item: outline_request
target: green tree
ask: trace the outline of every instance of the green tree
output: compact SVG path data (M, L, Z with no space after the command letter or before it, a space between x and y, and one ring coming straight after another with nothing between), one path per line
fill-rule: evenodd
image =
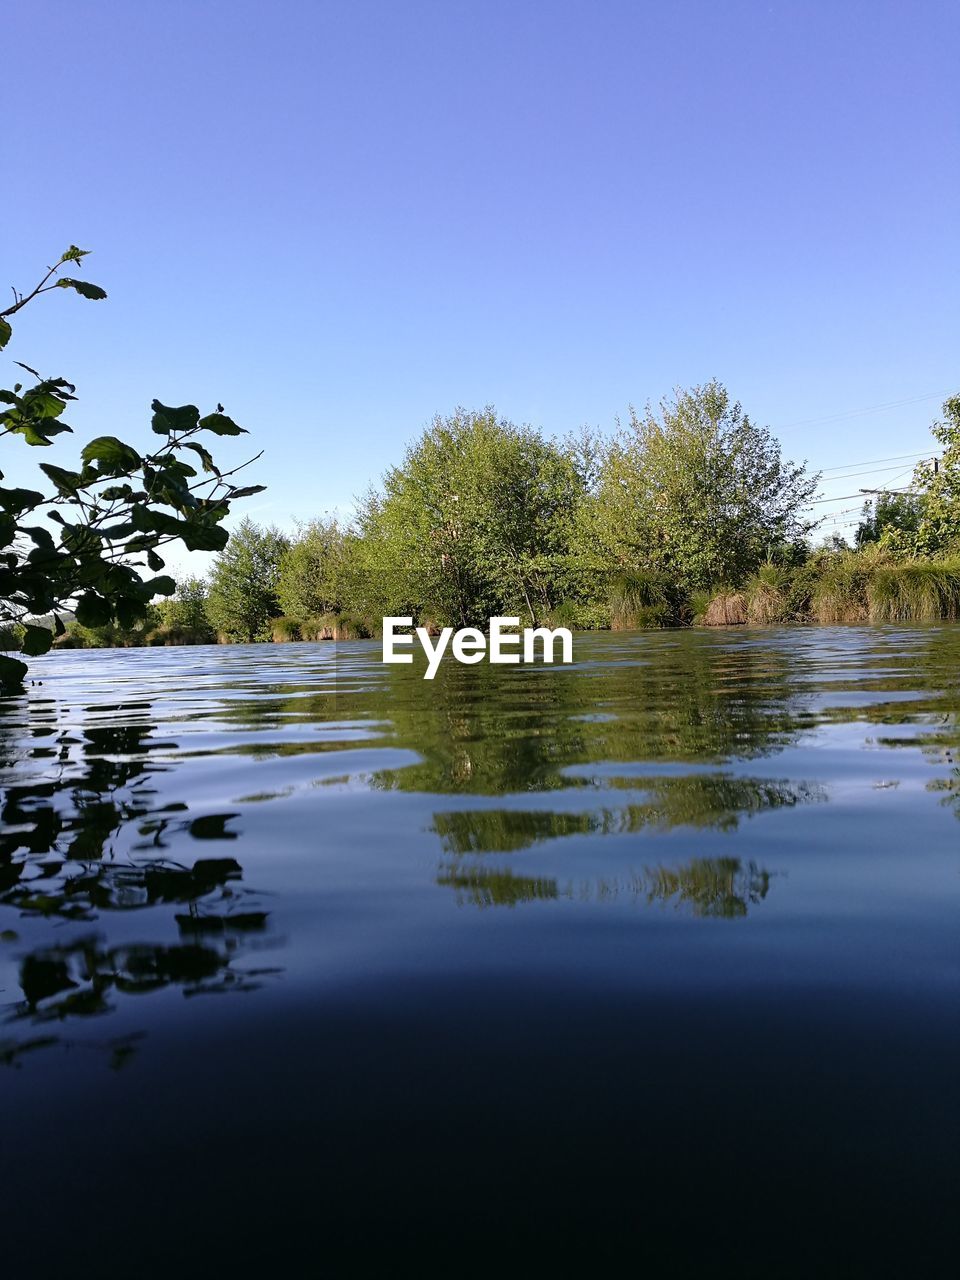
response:
M159 608L159 621L172 641L198 644L215 642L216 632L211 622L208 609L209 589L205 579L190 575L179 582L174 597L162 603Z
M705 589L718 584L740 582L764 560L790 548L813 527L804 514L820 477L808 475L805 466L783 461L779 444L768 429L754 425L716 380L702 387L677 391L673 401L663 401L658 415L648 406L642 416L631 410L630 421L610 446L602 466L597 495L590 514L593 544L602 561L615 570L659 570L686 589Z
M359 515L367 573L386 610L457 625L480 624L493 614L515 614L534 621L546 616L561 597L576 509L586 494L583 479L572 457L529 427L519 427L497 416L491 407L478 413L459 409L449 418L438 417L406 454L402 464L386 473L382 492L368 494Z
M920 556L934 556L960 550L960 394L945 401L943 408L943 419L933 424L930 430L943 452L940 458L922 462L915 470L914 487L920 491L921 516L912 539L911 551ZM909 534L903 541L910 541Z
M347 552L347 535L335 519L315 519L301 529L281 559L277 593L280 608L285 616L302 621L341 611L343 590L342 580Z
M155 450L143 453L114 436L98 436L81 449L79 470L41 462L45 490L0 486L0 626L23 625L8 632L26 655L42 654L65 628L59 611L73 609L81 626L131 628L148 616L152 598L173 593L176 585L170 576L152 576L165 566L157 548L178 540L190 550L221 550L229 537L222 524L233 500L260 491L264 486L237 487L218 469L208 448L209 436L236 436L244 431L218 408L204 417L194 405L170 407L153 400L152 431L162 439ZM28 447L49 448L57 436L72 431L62 417L76 390L65 378L47 378L21 364L33 382L0 390L0 439L18 437ZM5 347L13 333L10 318L35 299L55 289L69 289L92 301L107 296L99 286L61 274L68 264L79 264L87 252L71 246L28 294L14 293L14 303L0 314L0 348ZM0 656L0 683L18 685L28 669L23 662ZM53 628L38 623L39 615L51 615Z
M84 626L75 620L68 622L66 626L65 647L103 648L121 648L140 647L148 643L151 632L156 628L161 619L160 607L151 604L141 619L126 628L115 622L110 622L97 626Z
M245 518L232 534L226 549L217 556L211 576L207 609L212 624L230 641L251 642L268 638L270 620L279 614L278 588L281 560L289 548L289 540L274 527L263 528Z
M864 504L860 523L856 531L855 540L858 548L890 539L893 535L911 537L916 534L922 515L922 501L918 495L906 493L882 493L877 496L875 503L868 501Z

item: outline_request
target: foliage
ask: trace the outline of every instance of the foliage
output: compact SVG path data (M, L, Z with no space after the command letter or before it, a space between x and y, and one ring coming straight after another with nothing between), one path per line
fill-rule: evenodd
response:
M367 494L360 513L361 553L371 601L358 601L362 612L411 613L424 621L461 626L478 623L495 614L521 616L532 621L545 618L564 595L564 575L569 572L570 540L577 510L586 490L573 458L532 429L508 423L489 408L479 413L458 409L450 418L438 418L407 453L401 466L386 473L383 492ZM375 599L380 608L368 608Z
M328 520L318 519L301 528L280 561L277 595L281 609L286 617L302 621L329 613L338 613L341 607L351 540L335 519Z
M271 620L270 625L270 636L272 641L277 643L299 641L303 638L301 624L298 619L282 616Z
M603 463L593 517L593 537L602 561L627 569L657 570L687 590L738 582L779 549L788 550L813 527L802 515L816 488L818 477L808 475L804 466L783 461L778 443L768 430L754 425L718 382L687 391L677 390L674 401L662 403L658 417L649 406L641 417L631 410L630 423L610 446Z
M892 535L908 537L916 535L923 513L923 502L920 496L910 493L880 493L874 502L868 501L864 504L861 520L855 535L856 546L860 547L883 541L889 546Z
M718 594L709 604L703 619L708 625L757 624L801 622L825 624L871 622L954 620L960 617L960 556L936 559L907 559L893 555L878 544L869 544L863 551L820 552L802 567L765 566L747 581L742 591Z
M619 573L612 581L609 598L609 624L613 630L623 630L674 625L681 621L684 611L684 604L673 584L660 572L647 572Z
M57 647L74 648L121 648L140 647L151 643L151 637L160 622L160 608L151 604L143 617L126 628L112 621L96 626L86 626L74 620L67 623L64 635L56 641Z
M195 576L188 576L179 582L174 597L159 606L160 629L153 642L202 644L216 642L216 632L211 622L208 610L209 587L205 579Z
M933 424L930 430L943 451L938 461L929 460L922 462L915 470L914 487L921 491L921 516L914 535L903 540L913 555L934 556L960 550L960 394L945 401L943 408L943 420Z
M155 576L165 565L158 549L178 539L190 550L222 550L229 536L221 524L234 500L258 491L264 486L236 487L218 468L208 448L209 436L238 436L242 431L220 407L203 417L194 405L170 407L153 400L152 430L162 441L156 449L143 453L114 436L98 436L81 449L79 470L41 462L44 490L0 487L0 624L22 623L21 651L27 655L42 654L65 629L59 611L73 608L80 626L132 628L147 618L153 597L172 594L176 586L171 576ZM0 391L0 437L19 437L27 446L49 448L57 436L72 431L61 415L75 398L75 386L62 377L48 378L21 364L33 381ZM71 246L27 296L14 291L15 302L0 314L0 348L12 337L10 318L38 296L60 287L94 300L107 296L99 286L61 274L67 264L81 262L87 252ZM5 656L0 659L0 683L18 684L27 670L25 664ZM53 629L36 623L41 614L52 614Z
M274 527L263 528L245 518L232 534L227 548L218 555L211 575L207 611L215 628L229 641L246 642L268 639L270 635L270 621L280 613L277 593L282 559L289 547L289 540Z

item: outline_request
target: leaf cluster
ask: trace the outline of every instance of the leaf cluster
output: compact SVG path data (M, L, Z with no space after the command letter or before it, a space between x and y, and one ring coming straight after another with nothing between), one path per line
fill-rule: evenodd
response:
M169 406L153 400L151 427L158 440L156 448L143 453L114 435L102 435L83 445L79 470L43 461L38 466L46 481L44 489L0 486L0 622L23 624L21 650L27 657L44 653L65 629L60 613L71 610L82 627L130 627L146 617L152 598L174 594L174 578L160 572L166 564L160 551L177 540L189 550L222 551L229 538L223 523L234 501L263 490L261 485L238 486L231 477L247 463L224 473L211 454L211 437L237 436L245 432L219 406L203 417L196 405ZM27 447L47 449L72 429L62 416L75 398L75 385L62 378L45 378L27 365L20 365L33 380L0 390L0 439L18 437ZM10 318L34 298L55 288L67 288L90 300L107 296L98 286L58 274L65 263L80 262L87 252L71 246L29 294L14 293L15 303L0 315L0 347L10 339ZM26 667L15 659L1 658L0 682L10 684L22 680ZM51 615L53 628L38 623L39 615Z

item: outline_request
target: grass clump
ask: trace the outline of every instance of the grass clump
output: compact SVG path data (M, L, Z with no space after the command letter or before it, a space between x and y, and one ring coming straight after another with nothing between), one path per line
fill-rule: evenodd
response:
M748 620L748 608L747 597L743 592L726 590L720 592L711 598L701 617L702 624L706 626L744 625Z
M786 567L767 560L744 585L743 593L746 603L747 621L752 625L770 625L779 624L789 620L791 613L790 586L792 572Z
M682 601L676 588L664 575L647 570L619 575L612 584L609 597L609 626L614 631L666 627L678 624L681 620Z

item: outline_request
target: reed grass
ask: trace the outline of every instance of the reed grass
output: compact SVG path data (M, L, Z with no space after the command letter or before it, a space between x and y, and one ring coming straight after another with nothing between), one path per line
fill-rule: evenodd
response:
M714 626L742 625L748 621L748 605L746 596L741 591L722 591L711 599L702 616L703 625Z
M960 555L934 560L897 560L877 547L857 551L827 552L814 556L802 566L792 568L766 563L737 592L726 589L716 593L705 607L697 611L702 624L715 626L743 624L766 625L794 622L824 624L947 621L960 620Z
M611 629L616 631L649 628L660 628L675 625L679 620L677 592L663 575L651 572L638 571L618 576L611 586L608 604Z

